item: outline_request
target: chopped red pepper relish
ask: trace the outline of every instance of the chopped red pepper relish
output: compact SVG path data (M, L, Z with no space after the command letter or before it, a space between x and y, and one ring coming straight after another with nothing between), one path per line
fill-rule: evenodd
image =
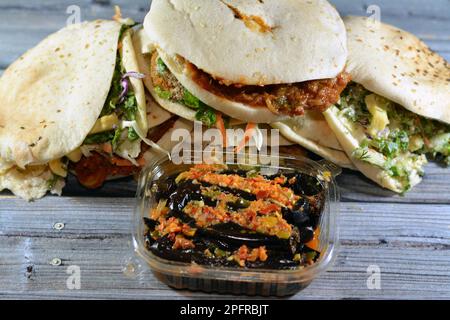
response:
M193 166L188 170L162 180L157 187L157 205L150 210L149 218L145 218L147 248L156 255L170 260L243 268L289 269L309 265L318 259L319 255L315 234L322 210L323 188L319 180L305 174L287 171L273 176L264 176L256 170L235 170L223 165L202 165Z

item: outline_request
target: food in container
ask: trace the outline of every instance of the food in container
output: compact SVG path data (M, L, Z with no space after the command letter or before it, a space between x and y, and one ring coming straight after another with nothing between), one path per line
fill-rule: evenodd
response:
M175 165L167 159L161 159L142 173L136 211L134 240L136 250L147 262L159 279L175 288L253 295L288 295L297 292L308 285L314 278L329 266L335 255L337 242L337 205L338 197L332 172L327 167L307 159L281 156L279 166L261 165L251 166L233 161L220 164L191 164Z

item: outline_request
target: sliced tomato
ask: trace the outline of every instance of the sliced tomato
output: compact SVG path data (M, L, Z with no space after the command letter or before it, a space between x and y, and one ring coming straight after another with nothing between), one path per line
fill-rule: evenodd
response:
M268 206L264 208L259 211L262 214L268 214L274 212L280 211L280 207L278 205L274 204L269 204Z
M222 135L223 143L223 147L226 148L227 146L227 137L225 125L223 120L223 116L221 112L217 112L216 115L216 125L217 129L219 129Z
M109 164L107 160L103 157L97 153L93 153L91 157L87 158L83 157L78 163L76 163L74 168L79 182L85 187L91 189L95 189L101 187L107 179L109 172Z
M259 190L256 195L257 199L264 199L269 198L270 195L270 191L268 190Z

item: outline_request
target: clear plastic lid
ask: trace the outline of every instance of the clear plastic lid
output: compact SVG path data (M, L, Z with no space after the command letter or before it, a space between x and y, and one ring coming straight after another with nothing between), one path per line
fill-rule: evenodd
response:
M320 230L319 241L319 248L320 256L315 264L292 270L259 270L245 268L215 267L165 260L155 255L146 248L144 235L146 228L143 218L149 216L150 210L156 206L154 185L158 180L187 170L199 162L199 155L193 154L184 160L193 164L175 164L167 157L160 158L143 170L139 180L134 220L133 240L135 251L150 267L155 273L166 279L172 279L172 281L164 281L170 285L182 288L206 290L207 280L230 283L252 283L278 285L285 285L296 284L303 288L331 265L336 255L338 244L339 193L334 178L341 172L340 168L326 161L316 162L305 158L283 154L276 158L277 165L269 165L266 157L263 162L256 154L257 164L261 170L266 169L273 173L280 171L287 172L299 172L318 178L324 189L325 201L319 225ZM248 166L248 155L242 162L235 156L223 153L222 163L229 165ZM196 285L174 285L176 278L183 278L191 280Z

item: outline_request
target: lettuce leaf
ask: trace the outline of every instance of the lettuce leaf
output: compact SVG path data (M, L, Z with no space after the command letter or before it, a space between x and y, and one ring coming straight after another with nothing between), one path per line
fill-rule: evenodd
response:
M105 143L111 141L115 138L115 133L117 133L113 130L111 131L103 132L101 133L90 135L86 138L83 144L86 145L98 144Z

